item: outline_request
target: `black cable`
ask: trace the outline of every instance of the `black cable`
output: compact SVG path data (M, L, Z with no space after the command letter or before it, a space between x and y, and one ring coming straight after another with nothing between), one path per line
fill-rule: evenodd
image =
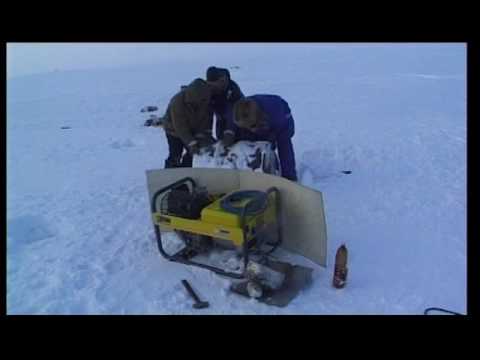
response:
M255 215L265 210L267 203L267 193L261 191L251 190L245 190L232 193L223 198L220 203L221 208L226 211L235 214L241 215L244 211L244 207L237 207L232 204L238 201L244 200L251 199L247 204L249 205L245 215Z
M425 308L424 315L429 315L427 314L431 311L437 311L451 314L456 315L465 315L457 312L456 312L440 308L435 307L431 307L426 309Z

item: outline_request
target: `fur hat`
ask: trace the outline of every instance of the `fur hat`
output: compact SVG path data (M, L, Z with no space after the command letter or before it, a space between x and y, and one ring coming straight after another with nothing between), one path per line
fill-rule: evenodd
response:
M226 75L229 80L230 80L230 74L228 70L224 68L218 68L214 66L212 66L207 69L206 76L207 81L212 82L216 81L221 77L225 75Z
M194 80L184 89L185 93L185 98L186 102L191 103L199 104L204 103L208 103L210 99L211 95L211 89L207 82L200 78Z

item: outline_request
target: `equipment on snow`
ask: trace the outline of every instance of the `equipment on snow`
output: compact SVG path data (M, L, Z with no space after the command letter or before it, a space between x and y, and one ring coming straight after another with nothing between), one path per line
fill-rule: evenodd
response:
M193 304L193 308L198 309L206 308L209 307L209 303L205 301L200 301L200 300L197 295L192 288L187 280L183 279L182 282L182 283L191 297L194 299L195 303Z
M144 126L148 126L161 127L163 126L163 121L164 121L163 117L159 117L156 115L150 115L150 118L145 121Z
M336 253L334 270L333 281L333 286L336 288L341 288L345 287L347 278L348 270L347 265L348 253L345 244L342 244L338 249Z
M150 112L157 111L158 109L158 107L154 106L147 106L141 109L142 114L144 112Z
M146 171L153 223L159 250L162 256L169 260L208 269L220 275L234 279L231 288L233 292L256 299L270 305L285 306L304 288L311 282L312 269L271 259L271 254L279 247L298 253L326 267L326 231L322 194L277 176L246 171L234 171L226 169L184 168ZM172 230L175 238L182 242L182 248L169 253L167 240L172 238L161 234ZM225 254L234 256L218 262Z

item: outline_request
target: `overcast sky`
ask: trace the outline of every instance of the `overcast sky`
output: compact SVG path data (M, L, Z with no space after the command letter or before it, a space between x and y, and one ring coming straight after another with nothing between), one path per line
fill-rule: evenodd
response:
M278 57L279 61L287 55L294 55L300 51L309 51L318 48L328 50L324 52L312 52L312 56L316 56L320 60L325 57L346 58L370 59L378 62L380 66L399 64L408 67L415 63L426 63L425 69L432 71L451 61L450 56L454 61L463 60L458 55L459 50L463 55L465 51L465 45L461 43L453 44L405 44L399 43L395 44L369 43L363 44L303 43L151 43L7 43L7 78L25 75L55 71L100 68L107 68L147 64L157 64L165 60L180 61L194 58L207 59L212 63L228 59L234 59L240 56L245 57L247 53L257 58L269 47L269 51L278 51ZM433 46L437 51L431 51Z
M117 67L140 64L148 64L170 59L187 59L193 57L203 57L216 53L220 55L229 54L233 51L241 50L243 46L252 46L252 44L204 43L83 43L7 43L7 74L9 78L17 76L61 70L68 70L107 67ZM260 47L265 45L259 44L253 44Z

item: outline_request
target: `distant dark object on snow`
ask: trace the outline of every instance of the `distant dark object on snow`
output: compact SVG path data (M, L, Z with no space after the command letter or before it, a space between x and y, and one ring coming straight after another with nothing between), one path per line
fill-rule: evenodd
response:
M158 107L154 106L147 106L143 108L142 107L141 112L150 112L157 111L158 109Z
M163 127L163 118L155 115L150 115L150 118L145 121L144 126L150 126L159 127Z
M351 171L342 171L342 173L346 174L350 174L353 172Z
M71 127L69 126L62 126L61 129L71 129Z

